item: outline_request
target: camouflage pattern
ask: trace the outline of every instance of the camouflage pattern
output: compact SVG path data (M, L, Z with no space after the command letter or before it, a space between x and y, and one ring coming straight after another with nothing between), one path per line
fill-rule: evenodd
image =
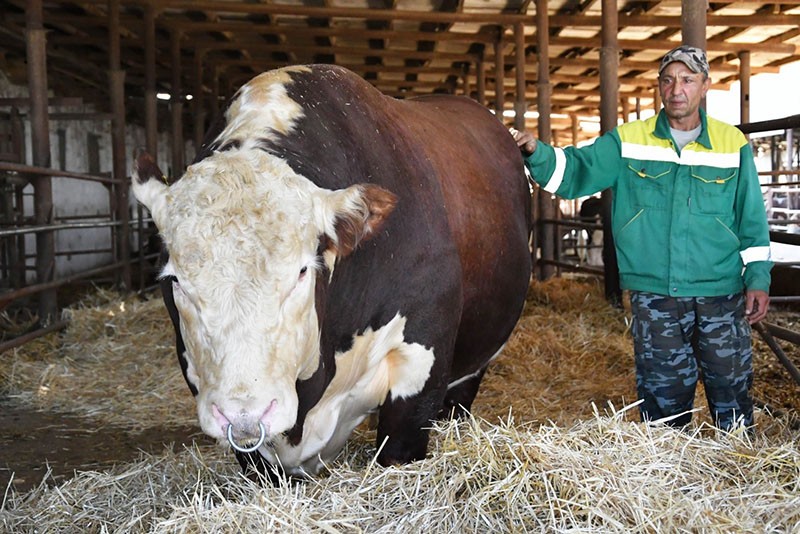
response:
M642 420L654 420L682 414L667 423L680 428L690 422L692 413L682 413L692 409L699 367L712 416L716 425L726 430L742 424L753 426L753 404L750 393L753 377L751 339L751 330L744 314L744 295L738 294L716 297L671 297L645 292L631 291L632 324L638 396L643 402L640 406Z

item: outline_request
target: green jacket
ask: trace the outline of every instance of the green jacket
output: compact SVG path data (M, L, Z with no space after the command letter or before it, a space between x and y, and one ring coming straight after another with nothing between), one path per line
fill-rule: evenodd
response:
M591 146L558 148L539 142L535 151L525 162L535 180L547 191L565 198L581 197L609 188L613 190L612 227L618 259L622 288L678 297L716 296L740 292L744 289L769 291L771 269L768 226L761 192L750 145L739 129L709 117L701 110L702 130L699 137L678 152L671 136L667 118L663 110L656 117L621 125L600 137Z

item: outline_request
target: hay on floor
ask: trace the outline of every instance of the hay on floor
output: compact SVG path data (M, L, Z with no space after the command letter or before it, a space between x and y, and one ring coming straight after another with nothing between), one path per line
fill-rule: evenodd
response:
M44 484L24 494L5 487L0 511L0 532L254 532L277 531L297 532L608 531L797 531L800 527L800 455L791 418L776 419L759 410L755 435L723 434L706 425L707 413L699 390L695 423L689 432L637 423L632 356L625 312L607 307L600 288L592 282L556 280L532 284L524 314L501 356L491 365L473 408L474 420L438 425L432 433L429 459L406 466L383 468L374 464L374 433L360 429L327 473L302 484L286 483L274 489L243 478L230 452L208 445L150 455L103 472L83 471L61 485ZM72 322L66 332L39 340L4 355L5 364L0 370L0 392L16 402L43 410L73 412L99 424L117 425L135 430L172 423L176 426L197 425L194 404L175 361L173 329L159 298L143 301L103 293L68 311ZM756 346L756 394L769 393L771 385L757 373L764 361L775 358Z
M750 440L745 433L707 438L666 427L630 423L621 412L607 416L596 416L566 429L550 423L534 428L509 421L496 425L477 420L443 423L434 430L430 458L405 467L379 468L362 446L349 446L343 458L332 465L328 474L303 483L285 482L276 488L241 477L231 461L216 449L187 448L184 452L142 457L139 461L103 473L84 472L55 489L43 485L25 495L7 495L0 510L0 524L10 532L68 531L113 532L499 532L551 531L618 532L733 531L790 532L800 527L800 452L793 443L771 444Z

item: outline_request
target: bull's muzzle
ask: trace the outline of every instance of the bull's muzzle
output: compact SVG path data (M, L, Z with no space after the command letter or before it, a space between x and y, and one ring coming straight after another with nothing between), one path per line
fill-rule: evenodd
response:
M237 444L233 436L233 431L232 424L228 424L226 429L228 441L235 450L244 453L249 453L254 452L260 448L264 443L266 439L266 430L263 423L260 421L258 422L260 434L259 438L255 444L249 447Z

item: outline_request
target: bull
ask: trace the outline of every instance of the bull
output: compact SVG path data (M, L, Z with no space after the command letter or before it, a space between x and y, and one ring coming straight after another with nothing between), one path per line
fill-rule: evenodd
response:
M386 97L354 73L336 66L313 65L283 68L258 75L241 88L183 176L173 182L165 177L149 154L138 155L131 188L139 201L149 209L166 248L159 278L163 297L175 330L177 355L186 381L196 400L199 424L207 435L232 445L239 463L264 471L275 465L289 475L314 475L341 450L353 429L369 414L377 414L378 463L398 465L426 457L431 420L468 412L489 362L499 353L521 314L531 271L529 247L530 196L520 154L506 128L487 109L464 97L434 95L401 101Z

